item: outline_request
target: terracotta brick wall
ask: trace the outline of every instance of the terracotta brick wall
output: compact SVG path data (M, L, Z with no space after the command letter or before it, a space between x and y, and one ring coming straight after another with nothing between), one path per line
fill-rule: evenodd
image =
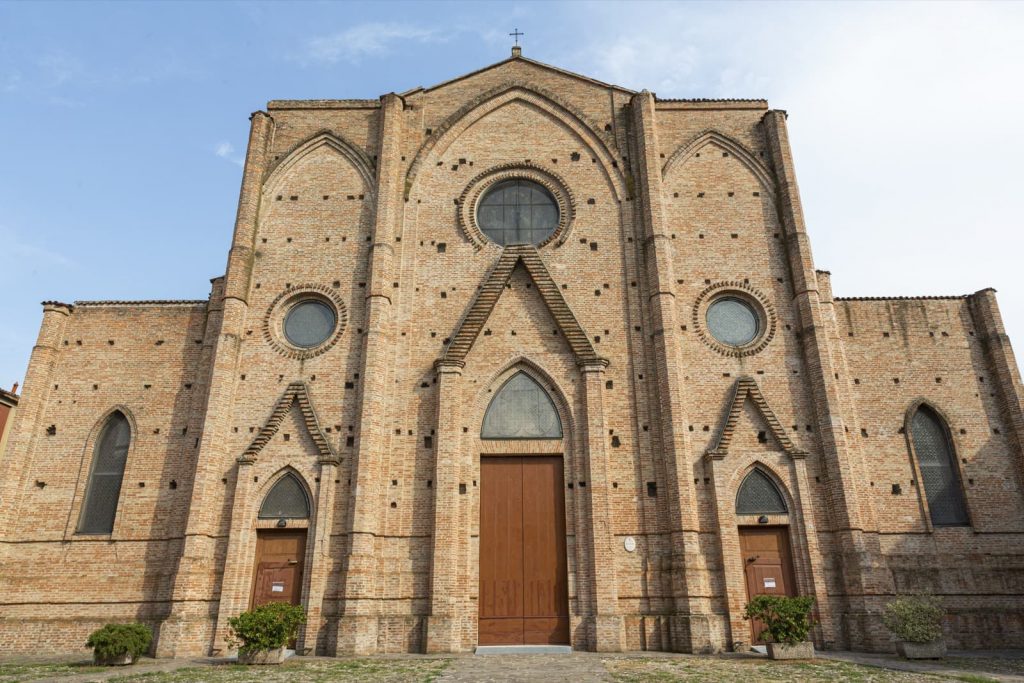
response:
M159 627L159 655L190 655L225 650L225 620L248 605L259 503L285 467L300 475L313 499L303 596L310 618L302 644L323 653L469 650L476 644L479 460L481 453L559 453L563 455L572 638L576 648L713 651L744 643L750 631L739 615L746 598L737 536L736 489L754 465L772 473L792 507L787 516L799 590L819 599L818 645L887 649L878 614L895 591L930 589L946 596L950 643L965 646L1020 642L1021 454L1024 431L1017 371L991 292L936 300L833 300L828 274L814 271L782 114L761 101L662 101L519 59L438 86L374 100L275 101L254 117L232 248L209 302L48 305L3 468L3 558L11 599L0 607L0 641L17 651L43 638L55 650L78 649L89 629L107 620L140 619ZM479 233L466 202L501 173L531 173L560 197L566 222L551 242L519 251L500 273L502 250ZM970 528L930 529L901 428L910 404L926 398L950 420L971 514ZM113 535L86 539L74 533L99 420L119 406L133 421L133 440ZM560 442L488 442L478 438L483 412L500 383L522 369L552 393L566 432ZM763 310L764 342L741 354L720 346L703 327L707 301L727 290L747 297ZM331 301L343 319L328 345L307 355L281 339L282 312L300 294Z

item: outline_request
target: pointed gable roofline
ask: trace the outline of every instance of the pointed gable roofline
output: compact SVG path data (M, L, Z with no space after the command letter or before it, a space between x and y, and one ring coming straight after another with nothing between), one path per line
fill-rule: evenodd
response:
M516 266L521 262L535 284L545 304L572 350L578 365L597 363L607 365L607 360L599 357L588 336L572 312L533 245L511 245L504 248L498 260L490 271L438 363L464 365L465 359L503 292Z
M281 424L295 402L297 402L305 425L311 439L319 452L319 462L338 462L339 460L320 426L304 382L296 381L290 383L277 402L266 423L239 459L240 462L253 462L278 431Z
M600 87L614 89L627 94L632 95L637 92L617 85L607 83L525 57L520 54L513 54L513 56L477 70L467 73L428 87L419 86L399 94L403 98L413 95L432 91L516 61L525 62L543 69L589 83Z
M734 432L745 402L748 397L752 399L756 407L775 438L784 451L793 458L801 458L806 457L807 453L797 448L785 432L777 417L769 406L755 380L747 375L738 378L735 384L731 405L715 446L706 452L706 456L713 459L721 459L727 455Z

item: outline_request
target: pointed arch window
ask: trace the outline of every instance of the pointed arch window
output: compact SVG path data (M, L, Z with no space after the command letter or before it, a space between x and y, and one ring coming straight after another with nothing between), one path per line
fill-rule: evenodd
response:
M546 391L531 377L525 373L519 372L505 382L491 401L484 416L481 434L482 439L555 439L562 438L562 428L557 411L552 400Z
M112 533L131 437L131 426L125 415L118 410L109 416L102 428L94 449L93 461L79 523L78 533L89 534L108 534Z
M787 514L788 510L781 492L769 476L759 469L754 469L746 477L741 485L737 495L736 506L736 514Z
M918 463L933 526L969 525L959 474L954 460L954 453L946 424L935 411L926 406L920 406L911 420L913 450Z
M310 509L309 500L304 487L295 475L291 473L287 473L273 486L265 498L257 516L261 519L307 519L310 515Z

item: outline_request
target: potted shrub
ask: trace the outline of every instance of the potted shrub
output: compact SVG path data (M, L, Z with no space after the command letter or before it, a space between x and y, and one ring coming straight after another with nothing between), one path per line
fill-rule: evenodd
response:
M767 642L768 655L773 659L809 659L814 657L814 645L806 638L813 624L810 614L814 601L813 597L793 597L778 595L757 595L746 605L744 619L758 619L766 626L759 636Z
M229 643L238 647L238 662L244 664L278 664L284 661L286 654L286 647L296 636L298 628L307 619L301 606L284 603L268 603L228 620L231 631Z
M946 650L941 624L944 616L944 611L938 599L930 595L899 596L886 606L883 616L883 621L887 628L896 636L898 653L906 659L937 659L945 656Z
M143 654L148 652L152 639L152 634L149 628L142 624L133 623L129 624L108 624L90 634L85 646L92 648L94 661L98 665L112 666L117 665L128 665L134 662Z

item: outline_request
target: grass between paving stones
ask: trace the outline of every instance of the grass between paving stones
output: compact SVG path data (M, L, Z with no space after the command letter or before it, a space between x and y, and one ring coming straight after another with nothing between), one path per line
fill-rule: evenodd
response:
M119 683L183 683L198 682L223 683L258 680L262 683L281 683L297 681L307 681L312 683L342 681L354 683L433 683L448 665L450 660L440 658L408 659L375 658L371 659L347 659L304 661L290 660L281 665L265 666L221 665L202 667L188 667L172 671L144 673L107 679Z
M18 683L45 678L53 678L92 673L104 671L105 667L94 666L89 660L81 662L55 662L33 663L7 662L0 663L0 683Z
M941 662L947 666L953 668L1011 675L1024 676L1024 658L1014 657L997 658L993 657L948 657Z
M830 660L782 662L759 659L724 658L705 656L681 658L628 658L603 660L603 664L614 680L620 683L671 683L689 681L708 681L745 683L769 681L812 683L838 681L861 683L901 683L913 681L949 681L948 677L889 670Z

